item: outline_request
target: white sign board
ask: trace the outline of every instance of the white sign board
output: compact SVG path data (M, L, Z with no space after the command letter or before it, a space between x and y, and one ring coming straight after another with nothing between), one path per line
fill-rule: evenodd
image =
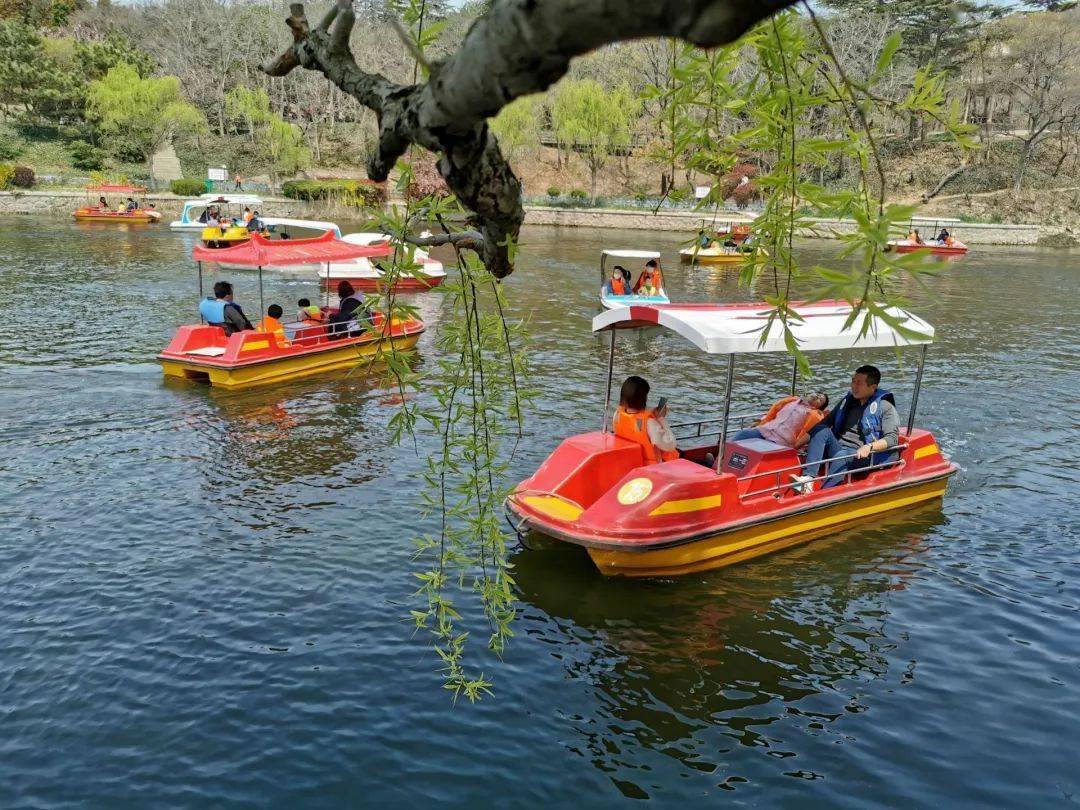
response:
M223 167L209 167L207 176L209 180L223 182L228 179L227 167L221 166Z
M709 194L711 190L711 187L705 186L696 186L695 189L695 199L700 200L706 198Z

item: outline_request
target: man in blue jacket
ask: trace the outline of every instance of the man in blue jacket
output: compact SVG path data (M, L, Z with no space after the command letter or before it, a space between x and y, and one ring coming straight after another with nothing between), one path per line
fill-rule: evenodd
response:
M822 484L822 490L844 483L846 474L876 464L880 464L893 459L899 436L899 419L892 393L879 387L881 376L880 370L871 364L858 367L852 376L850 390L832 412L812 430L807 452L806 475L795 477L807 492L806 483L818 475L823 461L829 462L829 476ZM829 461L838 455L849 457Z
M244 314L240 306L233 302L233 287L228 281L217 281L214 286L214 296L205 298L200 302L199 311L203 319L210 325L219 326L223 328L227 337L239 331L254 330L253 326Z

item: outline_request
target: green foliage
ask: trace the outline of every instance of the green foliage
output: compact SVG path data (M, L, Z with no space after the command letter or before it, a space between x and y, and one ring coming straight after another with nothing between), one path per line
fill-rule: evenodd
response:
M12 181L14 177L15 171L14 167L8 164L0 164L0 190L8 190L12 185Z
M547 190L547 195L552 198L558 198L561 194L561 189L556 186L550 186Z
M198 109L182 100L179 81L176 77L142 79L136 68L125 63L109 69L105 77L90 84L87 96L87 114L114 154L136 156L145 160L169 134L178 131L198 131L206 128L205 118Z
M243 125L246 130L254 134L256 127L267 125L272 118L269 96L264 89L250 89L241 85L237 85L226 94L225 101L226 117L235 128L239 125Z
M569 194L570 198L577 203L583 202L589 198L589 194L582 189L577 188L570 190Z
M74 61L83 82L97 80L106 76L110 69L122 64L130 65L135 69L140 78L148 78L153 72L155 65L153 58L147 53L134 45L126 36L115 31L109 33L104 40L92 42L77 42L74 46Z
M14 166L11 182L12 186L20 188L30 188L36 183L36 177L34 172L31 168L24 166Z
M63 117L77 114L81 106L81 82L48 53L45 40L31 27L20 22L0 19L0 107L8 116L30 121L58 120Z
M277 178L280 174L294 174L311 164L311 153L303 134L299 127L273 115L258 135L258 142L263 150L268 162L272 181L276 182Z
M360 208L379 208L386 200L386 191L384 186L368 181L342 179L338 180L290 180L282 184L283 195L293 199L308 201L323 200L332 200L348 205Z
M512 161L521 150L534 149L539 146L538 104L533 97L520 97L504 107L490 123L490 127L496 136L503 151L508 160Z
M104 151L85 141L75 141L70 146L71 163L74 168L86 171L98 171L104 168L107 156Z
M580 153L590 171L591 183L591 198L596 198L596 175L607 163L614 149L628 146L640 101L625 87L621 86L612 91L607 91L595 80L587 79L578 81L564 80L555 89L551 104L552 123L559 143Z
M15 139L6 135L0 135L0 160L11 160L19 156L23 151L23 146Z
M177 196L188 197L200 196L205 190L205 182L194 178L180 178L170 182L170 191Z

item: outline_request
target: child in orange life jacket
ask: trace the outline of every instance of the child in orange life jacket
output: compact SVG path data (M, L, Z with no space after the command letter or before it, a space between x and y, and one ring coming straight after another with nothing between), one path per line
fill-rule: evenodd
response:
M653 259L648 262L639 277L637 282L634 287L634 293L642 295L651 296L657 295L662 291L663 287L662 274L657 260Z
M311 304L310 300L306 298L302 298L297 301L298 309L298 319L305 325L317 325L325 322L325 317L319 307Z
M768 440L780 445L795 448L801 447L809 441L809 431L824 419L824 409L828 406L829 398L824 392L812 392L803 397L786 397L773 404L769 411L756 427L740 431L733 436L736 441L756 438Z
M679 457L675 437L665 422L667 411L666 403L660 411L647 409L647 399L650 388L648 382L639 376L630 376L624 382L620 391L620 401L613 418L614 435L641 444L647 464L673 460Z
M605 284L605 294L613 296L621 296L629 294L629 287L625 280L626 271L622 266L616 265L613 269L611 277Z
M283 314L283 310L281 306L276 304L271 304L267 309L267 315L262 320L259 325L258 331L275 334L280 345L286 345L288 341L286 340L284 328L280 320Z

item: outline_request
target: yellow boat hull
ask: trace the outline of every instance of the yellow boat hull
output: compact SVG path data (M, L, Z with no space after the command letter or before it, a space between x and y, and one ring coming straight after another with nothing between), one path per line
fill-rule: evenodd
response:
M906 508L942 497L946 490L947 476L925 483L893 489L743 528L720 533L676 546L648 551L629 551L589 548L588 553L602 574L635 577L675 576L721 568L813 540L846 527L884 513Z
M148 214L126 214L122 215L116 214L86 213L77 213L72 214L76 222L104 222L116 224L149 224L157 221L158 217Z
M699 265L711 265L734 264L742 263L745 257L750 254L743 252L728 253L715 251L711 249L702 249L696 252L687 249L680 252L681 261ZM764 260L764 251L758 249L753 255L756 261Z
M388 341L384 340L378 342L354 343L321 351L292 357L275 358L270 360L227 368L219 367L204 363L167 358L159 358L165 376L191 380L208 381L212 386L230 389L237 389L286 382L333 370L348 368L384 352ZM413 349L420 337L420 333L391 338L394 348L398 351L407 351Z

